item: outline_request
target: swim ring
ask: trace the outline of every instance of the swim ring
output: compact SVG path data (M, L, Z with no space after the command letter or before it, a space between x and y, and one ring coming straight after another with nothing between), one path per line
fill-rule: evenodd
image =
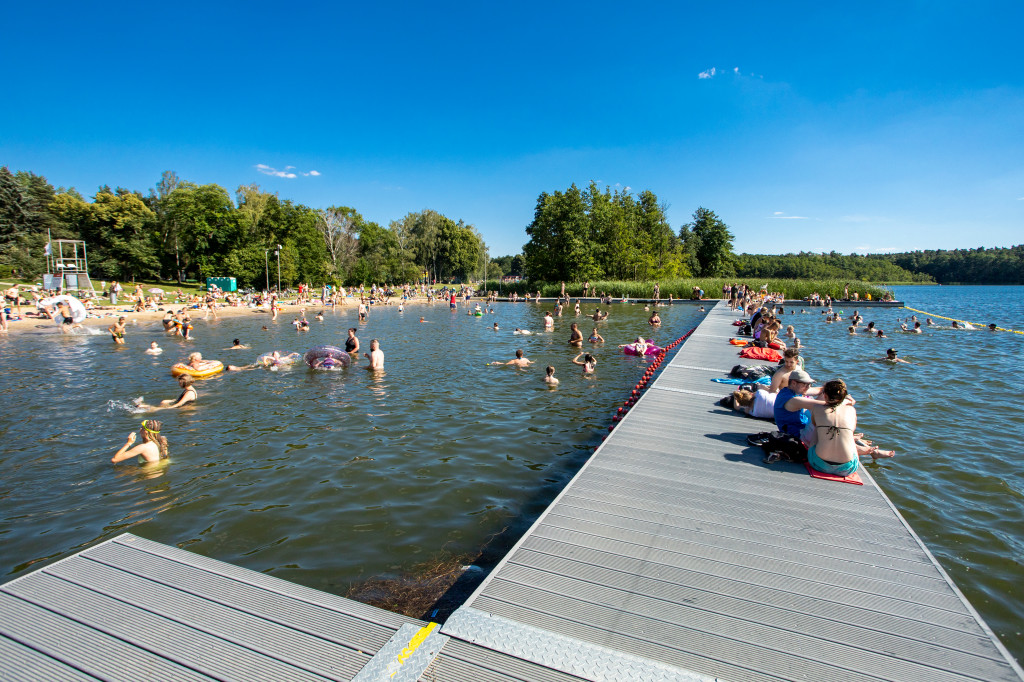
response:
M274 358L273 353L266 353L256 358L256 364L268 367L287 365L291 365L297 363L303 356L298 353L292 353Z
M643 355L653 355L661 352L661 348L652 344L648 344L647 348ZM630 344L623 347L623 352L632 355L641 355L641 353L637 351L635 344Z
M306 364L312 368L325 369L333 369L337 368L348 367L351 362L351 356L344 350L334 346L326 345L322 345L311 348L307 351L303 357Z
M224 367L222 362L215 360L205 360L200 363L202 369L195 369L184 363L177 363L171 367L171 374L176 377L184 374L188 374L197 379L210 377L223 371Z

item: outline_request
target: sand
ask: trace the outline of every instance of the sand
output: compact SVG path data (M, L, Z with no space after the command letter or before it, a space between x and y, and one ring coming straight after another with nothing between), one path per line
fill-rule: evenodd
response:
M171 304L162 306L163 310L139 312L123 312L131 305L127 304L123 306L98 306L91 311L91 316L82 322L83 326L107 328L123 315L129 323L133 320L144 321L160 321L167 310L178 312L185 307L192 320L202 320L206 315L206 308L186 308L186 304ZM24 316L26 312L35 310L34 305L21 305L23 315L21 320L8 320L9 333L28 332L38 332L50 327L56 328L57 324L52 320L44 317ZM272 320L272 315L267 305L257 308L228 306L221 304L217 309L217 315L222 318L237 317L250 317L256 320ZM299 305L294 302L279 301L281 308L278 314L278 319L284 319L290 322L305 307L307 319L312 319L318 311L332 309L318 304L307 304ZM339 310L352 310L354 315L358 307L358 300L350 300L347 304L338 306ZM425 297L403 302L405 306L427 304ZM396 308L401 299L392 299L390 306ZM12 307L12 313L17 314L17 307Z

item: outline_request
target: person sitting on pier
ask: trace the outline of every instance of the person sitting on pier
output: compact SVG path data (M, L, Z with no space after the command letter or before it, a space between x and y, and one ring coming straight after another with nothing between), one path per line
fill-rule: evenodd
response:
M881 450L876 446L858 443L856 411L848 395L845 383L840 378L825 383L821 390L825 401L811 406L811 417L814 428L816 442L810 445L807 454L809 465L820 472L840 476L848 476L858 469L860 455L869 455L873 458L892 458L895 452Z
M783 354L783 365L778 368L772 376L771 384L767 390L771 394L775 394L781 391L784 387L788 386L790 376L793 371L803 368L803 362L801 357L797 348L791 348L785 350Z
M779 391L774 407L774 414L777 427L780 432L799 439L801 430L810 422L810 410L814 405L819 404L822 400L809 397L821 395L822 387L812 387L814 381L805 370L795 369L790 372L786 386Z

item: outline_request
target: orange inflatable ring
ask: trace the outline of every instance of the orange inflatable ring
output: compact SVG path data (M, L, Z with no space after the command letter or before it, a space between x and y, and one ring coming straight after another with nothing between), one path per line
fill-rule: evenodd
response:
M224 370L224 366L222 362L215 360L205 360L200 363L201 369L196 369L184 363L178 363L172 366L171 371L172 376L176 377L184 374L188 374L197 379L202 378L206 378L218 374Z

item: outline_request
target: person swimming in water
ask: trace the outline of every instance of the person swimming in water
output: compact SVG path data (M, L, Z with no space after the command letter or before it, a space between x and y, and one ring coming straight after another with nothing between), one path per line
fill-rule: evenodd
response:
M240 339L236 338L233 341L233 345L229 348L225 350L247 349L250 347L241 343Z
M384 353L379 347L379 341L376 339L372 339L370 343L370 353L364 353L364 355L369 361L367 368L369 370L381 370L384 366Z
M546 374L544 380L548 385L553 387L559 385L559 379L554 377L555 368L550 365L546 367Z
M604 338L598 333L598 329L595 327L592 332L589 338L589 342L594 343L604 343Z
M571 332L568 341L568 345L579 348L582 347L583 339L582 333L579 331L577 323L573 322L571 325Z
M157 342L153 341L148 349L144 353L152 355L159 355L164 351L160 348Z
M909 362L898 357L897 356L898 351L894 348L890 348L886 351L887 355L885 357L872 360L874 362L887 362L891 364L900 364L898 363L911 364Z
M533 362L526 358L525 359L522 349L517 349L515 353L515 358L503 364L512 365L518 368L526 368Z
M345 351L357 357L360 347L359 339L356 336L357 328L349 328L347 338L345 342Z
M580 352L572 361L573 363L583 367L583 374L591 374L595 372L596 368L596 358L589 353ZM583 361L578 360L583 355Z
M142 438L141 444L132 447L136 440L136 435L134 431L129 434L126 442L111 459L112 463L118 463L138 456L140 464L156 463L169 457L169 449L167 439L159 434L162 427L161 422L154 420L143 420L139 432Z

